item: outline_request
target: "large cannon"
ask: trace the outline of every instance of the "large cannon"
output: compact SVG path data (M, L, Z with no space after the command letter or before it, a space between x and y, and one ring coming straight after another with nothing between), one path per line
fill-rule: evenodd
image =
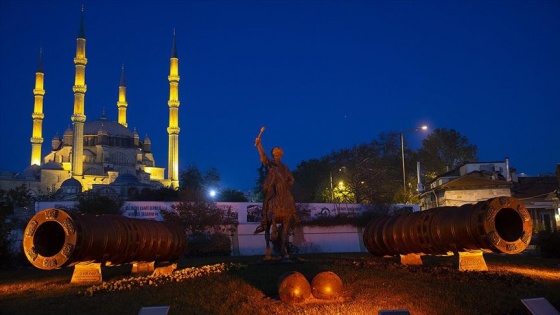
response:
M441 255L473 251L479 251L515 254L522 252L529 244L532 236L532 222L529 212L519 201L511 197L498 197L472 204L467 204L456 207L451 206L434 208L429 210L379 218L374 220L367 225L363 235L364 245L371 254L378 256L393 255L424 254Z
M23 241L23 250L28 260L38 269L51 270L66 266L72 266L82 263L95 263L111 265L140 262L164 262L176 260L186 251L187 239L184 230L180 225L169 222L162 222L129 218L118 215L92 215L78 214L58 209L50 208L39 212L30 219L24 232Z

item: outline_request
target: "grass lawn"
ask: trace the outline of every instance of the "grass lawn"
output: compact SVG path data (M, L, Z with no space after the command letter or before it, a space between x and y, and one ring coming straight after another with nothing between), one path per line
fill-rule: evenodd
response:
M69 284L73 268L45 271L34 268L0 271L0 314L137 314L142 306L170 305L170 314L377 314L379 310L407 309L412 314L529 314L520 299L545 297L556 309L560 310L560 259L545 259L525 254L513 255L484 254L489 272L460 272L453 265L453 257L426 257L424 266L403 266L393 258L379 258L366 253L354 254L325 254L299 255L296 262L284 264L261 262L262 257L237 257L191 258L179 261L177 272L193 271L188 279L163 278L150 284L138 284L129 279L130 265L103 268L105 287L79 286ZM310 302L294 305L285 304L278 299L278 278L287 271L298 271L310 280L320 271L332 271L340 277L344 284L344 294L338 301L327 303ZM195 269L185 269L223 263L240 263L241 267L219 273L215 272L202 273ZM119 289L106 289L108 285L122 287Z

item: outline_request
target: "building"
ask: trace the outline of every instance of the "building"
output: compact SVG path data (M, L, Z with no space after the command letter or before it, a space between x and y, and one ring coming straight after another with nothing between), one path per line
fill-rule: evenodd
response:
M151 140L147 135L141 140L136 130L128 130L125 72L122 66L117 103L118 115L117 121L108 120L103 111L98 119L85 119L85 95L87 91L86 78L86 41L83 8L82 10L76 46L76 54L74 59L75 69L73 113L70 118L72 123L60 138L58 134L52 138L49 152L43 156L42 152L44 139L42 133L43 122L49 122L43 111L43 107L56 103L47 101L44 105L44 76L42 54L41 51L35 77L33 121L31 143L31 157L29 166L20 173L0 173L0 188L7 190L25 184L35 196L58 192L66 196L90 190L98 190L123 196L146 189L155 189L162 187L179 188L178 146L179 124L178 111L180 103L178 98L179 84L179 65L174 31L170 61L170 69L168 80L170 85L168 102L169 112L169 124L167 130L169 137L167 176L164 167L157 166L151 148Z
M509 167L509 158L504 161L488 162L467 162L452 170L439 176L427 185L428 189L420 193L420 210L425 210L437 207L452 206L460 206L464 204L472 204L492 198L502 196L511 196L519 200L528 210L533 220L533 231L537 232L543 230L552 231L560 229L560 204L557 199L560 194L560 164L557 168L557 176L521 177L517 176L515 169Z

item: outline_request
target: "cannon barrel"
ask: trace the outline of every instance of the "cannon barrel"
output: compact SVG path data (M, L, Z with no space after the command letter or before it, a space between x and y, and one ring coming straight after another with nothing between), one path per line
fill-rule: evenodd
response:
M435 208L423 211L379 218L372 221L366 226L363 236L364 245L371 254L378 256L390 255L423 254L445 254L449 252L457 253L462 251L477 250L491 251L499 253L514 254L521 252L529 245L532 234L532 222L531 217L524 205L514 198L510 197L498 197L472 204L466 204L458 207L450 206Z
M129 218L119 215L96 215L78 214L53 208L49 208L35 214L28 223L24 232L23 241L23 250L28 260L38 269L51 270L66 266L72 266L81 262L107 263L114 265L125 263L148 261L171 261L180 258L187 248L187 240L184 230L180 225L170 222L162 222Z

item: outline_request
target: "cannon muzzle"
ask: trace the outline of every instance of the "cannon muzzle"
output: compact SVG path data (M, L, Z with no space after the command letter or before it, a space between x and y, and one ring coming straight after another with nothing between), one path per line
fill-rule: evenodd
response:
M521 252L529 245L532 234L532 222L531 217L524 205L514 198L510 197L498 197L472 204L467 204L456 207L451 206L435 208L419 212L415 212L402 215L384 217L373 220L366 227L363 235L364 245L370 253L379 256L389 255L424 254L445 254L449 252L457 253L462 251L477 250L490 251L499 253L514 254Z
M73 266L82 262L89 262L116 265L126 263L149 261L172 261L180 258L186 250L187 242L185 231L180 225L170 222L161 222L148 220L134 219L118 215L89 215L72 213L58 209L50 208L39 212L30 219L24 232L23 241L23 250L28 260L38 269L51 270L66 266Z

